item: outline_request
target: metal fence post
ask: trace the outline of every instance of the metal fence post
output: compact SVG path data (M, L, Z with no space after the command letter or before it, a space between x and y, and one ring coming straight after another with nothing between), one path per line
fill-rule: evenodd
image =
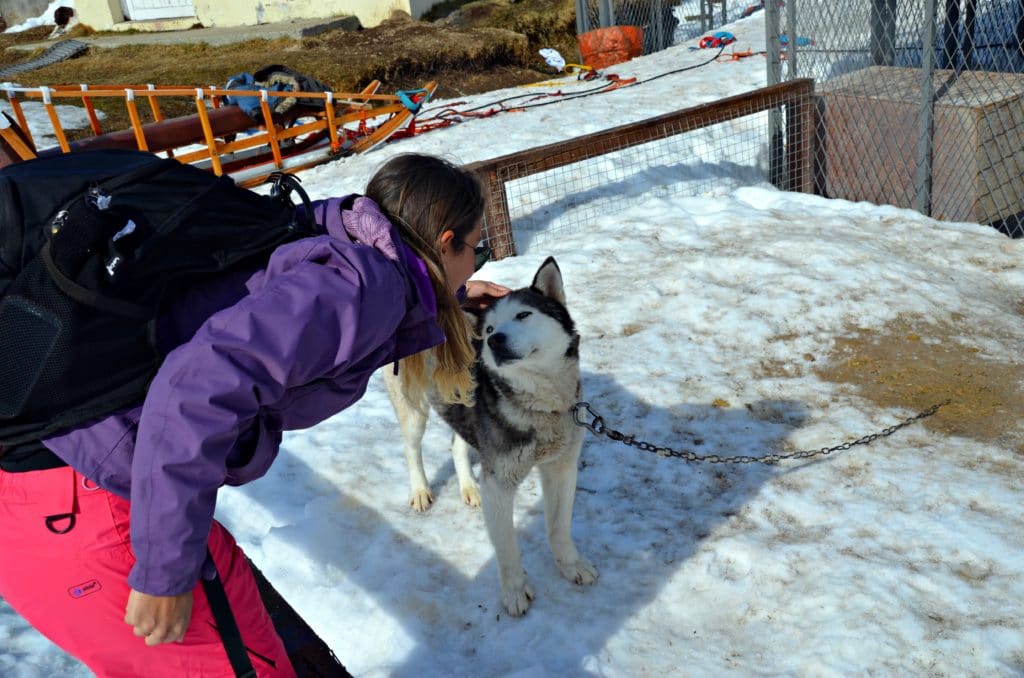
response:
M587 0L576 0L575 4L576 10L576 29L578 35L589 31L589 9Z
M870 50L872 65L879 65L892 66L895 61L896 4L896 0L872 0L870 17L871 27Z
M939 67L943 69L955 69L959 43L960 0L945 0L945 6L943 34L944 32L944 47L940 54Z
M965 69L972 69L976 68L974 51L975 43L975 29L977 13L977 0L965 0L965 7L963 25L963 41L962 45L963 63Z
M781 83L780 24L780 14L778 4L775 0L765 3L765 16L767 85L771 86ZM771 183L781 189L785 190L785 164L782 113L778 107L768 111L769 178Z
M1017 22L1014 31L1015 38L1017 43L1017 51L1020 56L1024 58L1024 0L1019 0L1018 7Z
M797 78L797 57L798 43L797 36L799 35L797 27L797 4L798 0L789 0L786 5L786 32L788 36L787 57L788 64L787 69L787 79L790 80Z
M649 38L645 35L645 43L651 44L651 51L659 51L667 46L664 35L663 16L663 0L653 0L651 3L652 8L649 26L649 30L653 31L653 35Z
M918 123L918 154L915 178L916 193L915 198L915 209L928 216L931 212L932 165L934 122L934 59L936 35L937 0L926 0L922 44L921 104Z
M767 77L767 85L777 85L781 80L780 26L780 13L776 2L770 2L765 5L765 18Z
M600 25L603 29L609 27L615 24L614 11L612 5L612 0L599 0L598 4Z

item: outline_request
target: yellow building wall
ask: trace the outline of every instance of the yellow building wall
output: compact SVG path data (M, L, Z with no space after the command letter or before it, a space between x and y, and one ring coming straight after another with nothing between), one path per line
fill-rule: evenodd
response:
M259 2L247 2L216 0L193 0L198 20L205 26L233 26L280 22L296 19L311 19L350 15L358 18L364 27L374 27L388 18L395 9L411 13L410 0L263 0Z
M97 30L110 30L114 24L123 21L123 15L119 0L76 0L75 9L79 22L87 25Z
M97 30L117 29L136 28L143 30L162 30L188 27L197 21L206 27L244 26L293 20L356 16L364 27L373 27L387 19L394 10L401 10L418 18L440 0L262 0L253 2L214 0L193 0L195 17L176 20L141 22L126 24L119 0L76 0L75 5L79 21Z

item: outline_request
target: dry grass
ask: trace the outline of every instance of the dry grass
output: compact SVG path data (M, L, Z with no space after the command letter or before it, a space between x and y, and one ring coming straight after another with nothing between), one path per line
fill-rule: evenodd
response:
M16 33L0 33L0 68L23 62L43 51L41 50L28 56L24 51L7 49L13 45L38 42L45 40L51 31L51 27L42 26Z
M114 49L90 48L84 56L18 75L18 81L26 86L86 83L103 84L223 85L233 75L278 63L323 81L337 91L357 91L374 78L381 81L383 92L415 87L430 79L439 82L438 97L449 98L542 80L552 76L536 52L541 46L575 46L575 27L571 0L526 0L512 5L505 0L484 0L463 5L458 18L435 22L396 18L377 27L355 32L331 31L305 39L258 40L219 46L200 43L159 46L131 44ZM16 34L0 34L0 67L25 61L40 54L8 49L12 44L36 42L45 39L51 29L43 27ZM96 103L107 116L106 129L123 129L130 125L122 102ZM193 102L184 100L163 106L167 117L193 113ZM68 37L93 32L79 26Z
M814 368L815 373L829 381L854 385L860 395L883 406L922 410L937 402L951 401L934 416L923 421L924 425L948 435L966 436L979 440L1006 442L1020 450L1020 414L1024 409L1024 361L1004 362L985 357L972 340L980 329L961 319L954 318L944 323L932 323L913 317L901 317L878 330L855 329L836 341L835 349L826 363ZM1005 337L1004 341L1019 341L1019 338Z

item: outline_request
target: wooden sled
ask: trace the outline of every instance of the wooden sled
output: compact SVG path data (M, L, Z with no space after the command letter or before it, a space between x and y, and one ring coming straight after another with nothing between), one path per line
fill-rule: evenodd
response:
M0 116L0 166L40 156L105 148L122 148L164 153L184 163L198 165L218 175L227 174L243 187L258 184L275 171L294 172L337 157L366 152L383 142L413 119L421 104L433 94L437 83L430 82L412 94L379 95L379 82L375 81L358 93L249 91L158 86L67 86L5 89L14 117ZM37 151L18 96L43 101L58 146ZM70 143L59 121L54 101L61 98L79 99L86 110L93 135ZM124 100L132 125L130 129L103 133L93 102L99 97L116 97ZM196 114L166 119L161 114L160 100L168 97L189 97L195 100ZM237 105L223 105L223 97L256 96L260 101L260 119L254 120ZM281 114L271 112L270 99L282 96L294 97L297 102ZM154 122L143 123L135 100L147 98Z

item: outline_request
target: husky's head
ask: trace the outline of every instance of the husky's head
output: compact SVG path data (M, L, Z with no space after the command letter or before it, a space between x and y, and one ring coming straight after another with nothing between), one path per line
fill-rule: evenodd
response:
M567 309L562 277L554 258L549 257L539 268L530 287L516 290L495 302L482 316L479 327L482 343L481 358L485 366L498 372L523 369L546 372L553 375L562 374L567 363L578 361L579 336Z

